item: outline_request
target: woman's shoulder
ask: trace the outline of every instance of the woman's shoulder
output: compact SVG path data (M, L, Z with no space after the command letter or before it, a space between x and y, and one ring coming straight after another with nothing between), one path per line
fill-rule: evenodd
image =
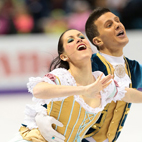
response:
M74 78L67 69L62 68L59 68L55 69L49 73L56 75L55 76L60 80L61 85L65 85L74 86L76 85L76 82Z
M49 73L54 74L59 74L60 75L68 73L68 70L64 68L57 68L53 70Z

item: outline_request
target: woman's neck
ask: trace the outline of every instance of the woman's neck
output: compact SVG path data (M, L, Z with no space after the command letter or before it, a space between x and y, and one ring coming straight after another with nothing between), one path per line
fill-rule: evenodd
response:
M93 83L95 80L94 76L92 75L92 71L91 62L85 65L86 66L81 66L77 67L73 65L71 65L69 70L68 70L72 75L76 81L77 85L83 85L83 86Z
M74 78L76 82L77 86L84 86L88 85L92 83L96 80L95 78L92 74L92 69L91 62L88 63L87 61L87 64L83 64L81 67L81 65L77 67L73 65L70 65L70 69L68 71L71 73ZM94 108L99 107L101 103L101 99L99 98L91 98L91 99L86 96L84 96L80 95L80 96L84 101L86 103L91 107Z

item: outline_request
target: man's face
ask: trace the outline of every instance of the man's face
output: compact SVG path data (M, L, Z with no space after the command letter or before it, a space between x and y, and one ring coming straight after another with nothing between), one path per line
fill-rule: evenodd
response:
M112 13L110 12L108 12L104 14L98 18L95 22L96 26L97 26L99 34L101 34L97 37L102 41L101 47L102 45L101 49L104 50L106 50L110 52L123 52L123 48L128 42L129 41L127 36L126 33L125 29L122 23L120 22L119 17L118 17Z

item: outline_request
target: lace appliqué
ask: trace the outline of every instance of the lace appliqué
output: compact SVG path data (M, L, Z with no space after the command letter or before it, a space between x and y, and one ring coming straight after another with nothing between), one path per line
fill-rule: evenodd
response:
M45 77L47 77L56 84L55 79L56 81L56 76L50 73L46 74Z

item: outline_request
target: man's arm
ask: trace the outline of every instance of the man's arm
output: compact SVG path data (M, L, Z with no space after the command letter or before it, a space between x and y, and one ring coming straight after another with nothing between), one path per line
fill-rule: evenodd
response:
M124 90L128 91L125 93L125 97L121 99L124 101L130 103L142 103L142 92L132 88L127 88Z

